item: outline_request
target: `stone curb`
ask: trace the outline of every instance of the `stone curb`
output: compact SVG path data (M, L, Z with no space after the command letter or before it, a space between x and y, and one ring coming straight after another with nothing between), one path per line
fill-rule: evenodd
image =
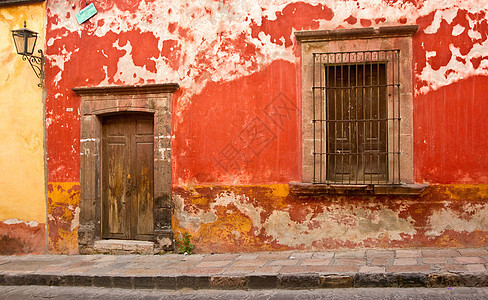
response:
M413 287L452 287L456 286L475 287L488 287L488 273L450 273L381 273L369 274L365 273L349 274L297 274L263 275L209 276L100 276L74 275L28 274L13 275L0 274L0 285L18 285L73 286L87 286L113 288L146 289L163 289L176 290L185 288L198 289L225 289L229 290L252 289L306 289L329 288L390 287L404 288Z

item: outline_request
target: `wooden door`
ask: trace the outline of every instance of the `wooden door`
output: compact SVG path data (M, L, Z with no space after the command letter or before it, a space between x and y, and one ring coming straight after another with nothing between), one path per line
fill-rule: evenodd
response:
M148 114L124 114L102 118L102 238L149 240L153 237L153 213L153 164L154 142L153 116Z
M326 96L327 122L327 176L329 180L341 182L357 181L362 182L384 181L388 179L387 168L387 104L386 65L381 63L367 64L333 66L326 68L326 76L328 92Z

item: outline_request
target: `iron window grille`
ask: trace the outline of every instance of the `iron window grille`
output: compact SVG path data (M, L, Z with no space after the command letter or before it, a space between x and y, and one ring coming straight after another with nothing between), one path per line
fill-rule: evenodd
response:
M313 85L312 89L313 99L313 155L314 161L313 182L350 185L357 184L400 184L400 50L395 50L385 50L318 53L313 53Z

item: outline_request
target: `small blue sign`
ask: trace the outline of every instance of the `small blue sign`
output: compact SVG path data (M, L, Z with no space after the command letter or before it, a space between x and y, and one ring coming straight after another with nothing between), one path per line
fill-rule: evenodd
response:
M92 17L96 14L97 14L97 11L93 3L92 3L86 7L82 10L76 15L76 18L79 24L81 24L86 21Z

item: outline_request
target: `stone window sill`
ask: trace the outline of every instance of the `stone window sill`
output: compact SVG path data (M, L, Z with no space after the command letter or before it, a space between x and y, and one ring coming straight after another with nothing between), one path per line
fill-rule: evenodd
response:
M363 184L351 185L329 184L317 184L297 182L290 182L289 185L291 191L298 196L308 196L331 195L369 195L373 196L378 195L419 197L422 193L428 186L427 184Z

